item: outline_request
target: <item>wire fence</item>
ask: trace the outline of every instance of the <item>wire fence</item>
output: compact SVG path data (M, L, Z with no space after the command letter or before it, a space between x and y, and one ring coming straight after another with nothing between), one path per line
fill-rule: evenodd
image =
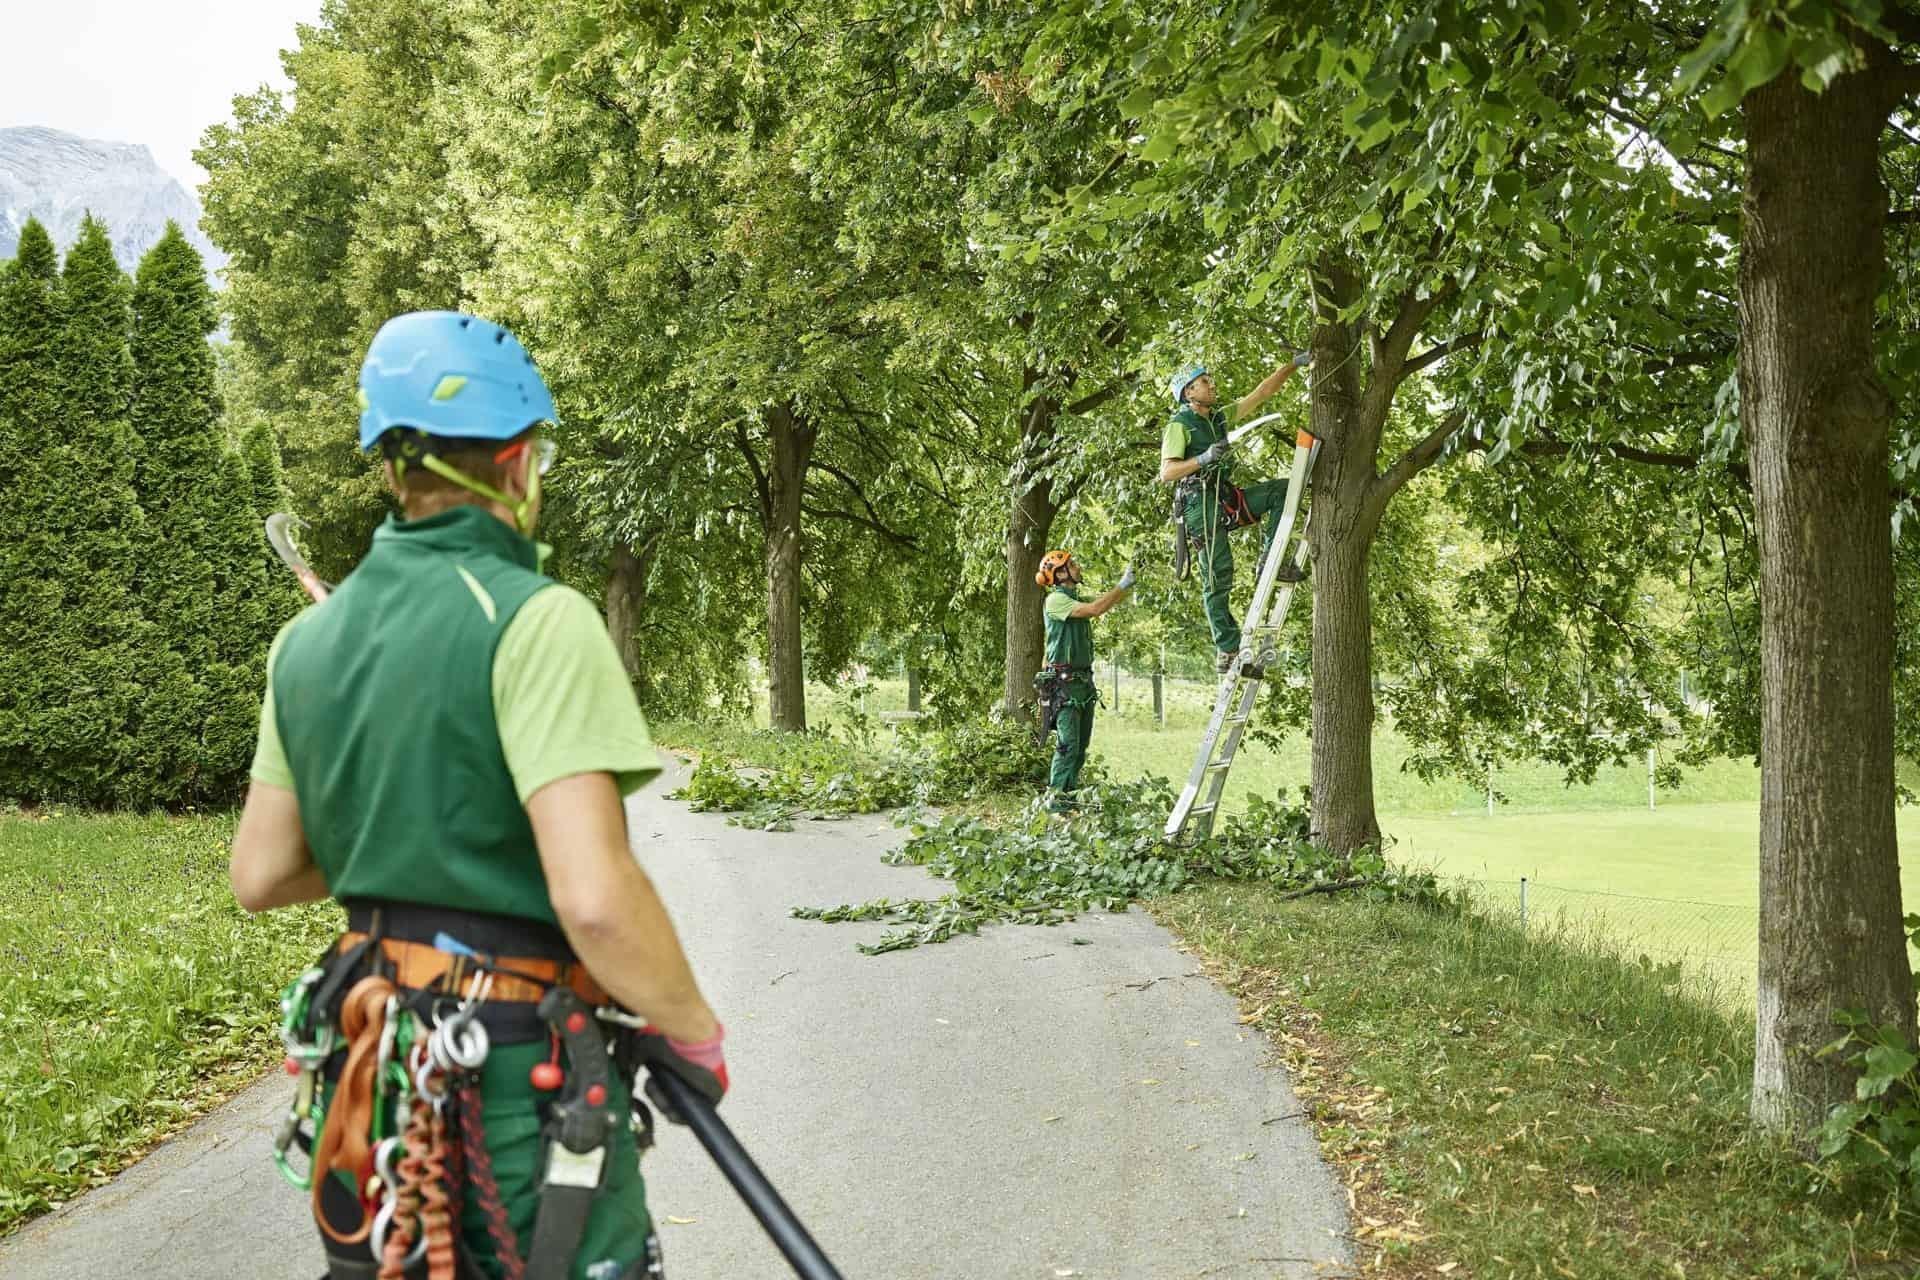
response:
M1674 964L1698 979L1718 1000L1753 1006L1757 959L1757 915L1754 907L1566 888L1526 879L1496 881L1464 878L1449 878L1466 887L1491 915L1515 921L1529 933L1591 935L1618 946L1629 959L1643 957L1656 964Z

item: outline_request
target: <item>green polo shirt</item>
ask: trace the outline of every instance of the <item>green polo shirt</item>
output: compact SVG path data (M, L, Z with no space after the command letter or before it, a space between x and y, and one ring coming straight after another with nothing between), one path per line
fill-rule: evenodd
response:
M633 794L660 772L658 755L623 668L596 607L581 593L558 584L535 595L517 614L504 633L492 664L492 692L503 752L521 803L547 783L584 772L612 772L622 796ZM252 780L291 790L295 787L274 714L271 682L263 700L257 747L251 770ZM286 631L284 627L269 653L269 676Z
M609 772L627 794L659 772L659 760L614 647L594 606L583 596L538 574L536 546L476 507L463 507L422 520L388 523L376 533L373 548L332 597L289 622L273 646L252 777L296 792L309 848L335 897L397 900L555 921L524 802L549 782L582 773Z

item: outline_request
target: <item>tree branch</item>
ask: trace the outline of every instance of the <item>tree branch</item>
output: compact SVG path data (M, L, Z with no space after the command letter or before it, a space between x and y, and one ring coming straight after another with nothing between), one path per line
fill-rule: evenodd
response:
M812 462L812 469L821 471L834 477L847 487L866 510L869 519L860 521L898 543L910 547L915 545L914 540L887 527L881 519L880 515L858 482L831 464L817 459Z
M1484 340L1485 330L1477 330L1435 346L1408 360L1402 368L1401 377L1404 378L1428 367L1451 354L1477 346Z
M1448 413L1428 435L1407 449L1392 465L1385 474L1377 478L1369 496L1369 505L1383 512L1386 504L1408 481L1436 462L1448 442L1466 422L1466 409L1456 409Z
M747 434L743 420L736 419L734 426L736 440L752 474L760 502L760 512L764 532L770 533L771 529L773 509L768 479L759 464L751 441Z
M1079 400L1066 405L1063 412L1070 415L1084 414L1113 399L1138 380L1138 374L1136 370Z
M858 514L835 509L814 507L803 502L800 507L805 514L819 518L843 520L870 529L889 542L909 550L917 550L917 544L914 539Z

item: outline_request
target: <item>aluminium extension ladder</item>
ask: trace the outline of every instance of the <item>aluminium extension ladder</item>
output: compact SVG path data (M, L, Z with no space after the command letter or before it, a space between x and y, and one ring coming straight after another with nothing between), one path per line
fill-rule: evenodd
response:
M1259 578L1247 612L1241 648L1220 683L1215 706L1192 769L1165 827L1168 839L1196 842L1210 835L1229 771L1254 711L1265 676L1244 672L1250 655L1264 674L1275 660L1277 641L1297 584L1278 582L1278 567L1287 557L1294 525L1321 442L1303 430L1298 433L1287 492L1274 536L1263 558ZM1293 564L1304 570L1309 552L1304 537L1293 554ZM1250 429L1266 418L1245 424Z

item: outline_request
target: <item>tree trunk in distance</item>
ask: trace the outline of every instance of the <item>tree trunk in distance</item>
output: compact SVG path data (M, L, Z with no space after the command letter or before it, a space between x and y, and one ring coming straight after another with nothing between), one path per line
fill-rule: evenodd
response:
M1836 1058L1811 1055L1837 1035L1833 1012L1854 1007L1912 1037L1916 1011L1904 936L1895 831L1891 685L1893 588L1888 458L1892 401L1874 371L1872 332L1874 305L1885 264L1883 230L1887 198L1878 174L1878 138L1892 103L1884 87L1887 59L1878 56L1816 96L1790 71L1748 96L1744 108L1749 157L1741 261L1741 410L1751 469L1761 567L1762 771L1757 1039L1751 1118L1766 1131L1805 1135L1833 1103L1853 1098L1851 1075Z
M768 507L766 527L768 662L770 724L773 729L800 732L806 729L800 602L802 553L801 506L805 477L818 431L787 404L778 404L768 410L767 421L771 443L768 470Z
M1013 480L1005 555L1007 574L1004 646L1005 659L1003 707L1007 716L1035 722L1033 678L1044 663L1044 631L1043 608L1046 589L1037 584L1034 576L1045 553L1058 507L1054 504L1052 478L1042 476L1029 482L1026 476L1052 443L1054 421L1059 405L1045 396L1029 404L1024 412L1019 475ZM1023 383L1029 388L1041 377L1037 370L1028 369Z
M627 541L616 542L613 550L605 590L605 612L609 634L619 654L623 668L641 703L645 704L650 688L647 667L642 658L637 636L645 612L649 573L662 539L657 534L638 547Z
M1371 734L1375 717L1371 686L1371 622L1368 563L1377 523L1366 515L1382 424L1363 405L1357 344L1363 340L1359 325L1338 320L1338 310L1358 295L1358 280L1344 261L1328 258L1316 267L1316 309L1321 315L1313 337L1314 367L1330 371L1312 380L1309 430L1323 442L1309 489L1313 508L1307 532L1312 548L1311 738L1312 830L1314 840L1344 856L1380 841L1372 777Z

